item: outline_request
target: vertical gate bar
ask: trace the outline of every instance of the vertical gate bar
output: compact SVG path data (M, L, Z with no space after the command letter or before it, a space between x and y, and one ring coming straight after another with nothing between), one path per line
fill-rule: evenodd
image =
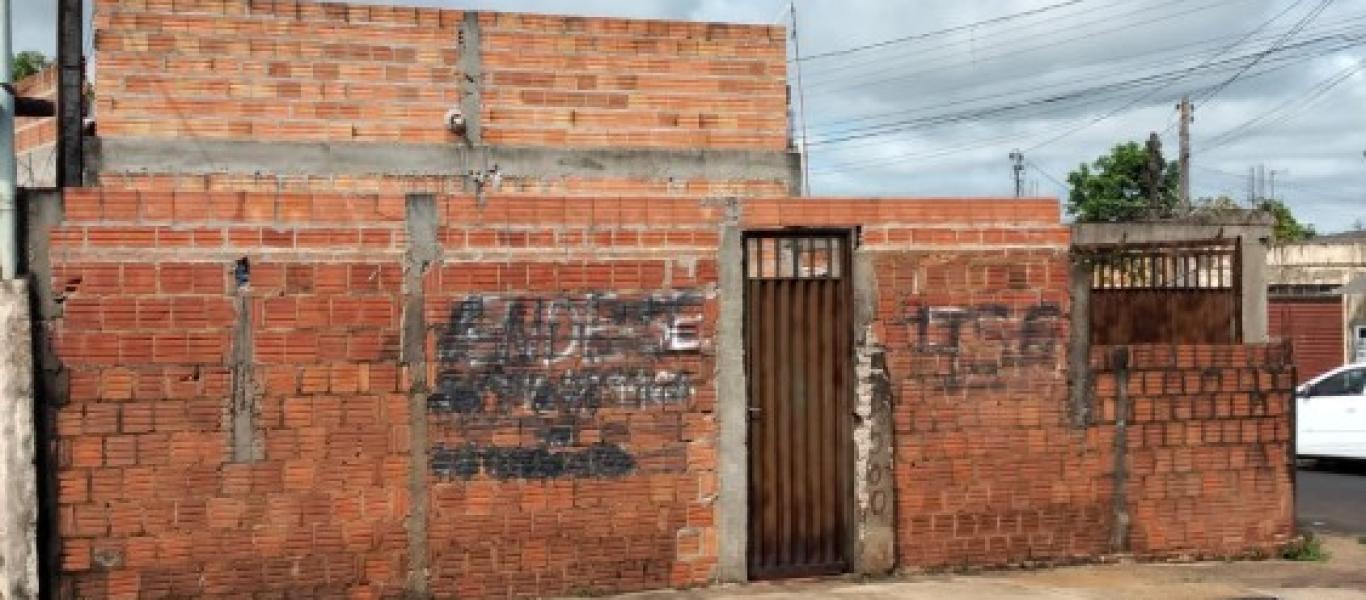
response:
M765 545L764 563L766 567L775 566L779 552L779 528L780 492L779 471L777 467L777 437L781 425L779 409L779 392L781 388L781 352L779 348L779 307L781 287L783 283L779 278L768 281L768 346L768 391L764 396L764 451L765 473L768 478L764 483L766 499L764 503ZM775 245L775 257L780 256Z
M768 392L768 365L765 359L768 332L767 327L766 308L768 281L754 281L754 292L756 299L756 312L745 316L752 323L755 331L754 345L747 350L747 359L753 367L750 377L754 379L756 392L751 401L756 410L751 411L750 417L755 437L750 439L749 450L755 469L750 472L753 493L748 500L751 514L748 562L752 578L762 567L762 559L766 546L765 514L767 502L766 476L767 472L765 458L768 423L765 397Z
M838 307L835 313L836 341L834 348L837 357L832 361L835 388L837 399L834 406L838 430L836 438L838 444L837 483L840 492L835 495L836 503L833 511L837 516L836 538L840 548L839 556L846 557L851 542L847 525L849 517L847 499L852 493L852 481L849 475L854 467L850 450L850 423L847 396L850 392L846 372L850 358L848 340L850 325L848 319L847 293L845 280L841 278L836 287L836 300ZM847 251L841 265L848 269Z
M802 564L816 564L816 558L811 551L811 546L816 535L816 528L811 527L811 518L821 507L814 494L811 478L811 444L816 438L811 430L816 424L810 410L816 400L811 383L820 373L820 365L816 365L816 342L811 335L819 317L811 309L811 293L817 285L817 279L811 279L813 264L806 264L807 275L800 280L800 301L802 305L802 354L800 358L802 386L800 393L798 428L800 432L800 443L793 449L798 465L796 472L800 494L800 509L796 515L801 543L798 552ZM805 242L807 261L810 259L814 243L809 241Z
M777 305L775 312L779 318L775 337L777 341L777 353L773 359L776 367L777 381L777 393L772 399L776 401L773 410L773 430L775 434L775 459L777 469L773 476L777 501L777 512L775 516L777 553L775 559L777 564L787 564L791 557L788 547L792 539L787 517L792 513L791 485L787 479L789 455L784 450L791 442L788 432L791 426L787 415L790 402L792 370L787 365L792 356L792 329L791 302L787 302L791 294L791 279L784 277L779 282Z
M834 524L838 516L835 505L836 484L833 480L835 475L835 458L832 453L836 446L833 437L836 413L832 408L834 401L833 373L824 369L821 381L822 390L820 420L824 424L821 447L820 472L822 487L823 510L821 511L822 561L828 564L835 561L837 540ZM833 332L839 321L832 318L825 322L821 333L822 355L822 364L828 366L838 359L833 344ZM823 286L821 314L834 316L833 295L838 279L832 279ZM831 253L831 269L835 268L837 257Z
M779 493L776 449L778 445L779 428L778 397L780 364L777 360L778 354L778 299L781 282L777 278L766 281L765 307L766 333L765 356L764 354L766 381L763 410L765 437L762 450L765 463L764 498L764 516L765 544L761 558L766 568L770 568L777 563Z

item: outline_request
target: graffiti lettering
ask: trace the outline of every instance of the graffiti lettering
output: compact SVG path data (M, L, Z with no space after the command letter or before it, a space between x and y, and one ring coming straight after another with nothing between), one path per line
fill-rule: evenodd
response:
M905 324L912 326L912 351L922 357L938 357L932 367L916 372L918 378L933 380L940 389L990 388L1002 386L1007 370L1023 366L1048 364L1055 361L1063 322L1061 308L1055 303L1046 302L1023 308L1013 308L999 304L982 304L970 307L956 306L926 306L912 299L907 303Z
M612 294L551 297L470 296L451 306L449 323L437 333L438 375L428 402L428 414L448 419L460 441L436 444L431 451L431 469L438 476L451 478L537 479L620 476L633 472L640 462L618 441L630 438L620 412L683 404L694 396L694 374L679 367L683 357L702 351L702 295L691 291L622 298ZM511 447L473 439L498 429L532 433L536 442ZM580 446L584 428L591 426L599 433Z

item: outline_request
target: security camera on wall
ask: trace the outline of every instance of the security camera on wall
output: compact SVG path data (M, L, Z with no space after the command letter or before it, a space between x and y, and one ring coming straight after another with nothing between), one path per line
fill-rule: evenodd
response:
M456 107L446 112L444 119L444 123L448 130L457 135L464 135L466 131L466 120L460 108Z

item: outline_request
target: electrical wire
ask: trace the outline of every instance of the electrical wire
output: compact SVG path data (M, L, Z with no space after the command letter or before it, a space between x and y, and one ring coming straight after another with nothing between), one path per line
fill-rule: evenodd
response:
M993 18L934 31L911 35L854 47L824 52L795 58L795 62L822 60L905 43L913 41L922 40L983 26L1046 13L1084 2L1086 0L1068 0L1063 2L1013 14Z

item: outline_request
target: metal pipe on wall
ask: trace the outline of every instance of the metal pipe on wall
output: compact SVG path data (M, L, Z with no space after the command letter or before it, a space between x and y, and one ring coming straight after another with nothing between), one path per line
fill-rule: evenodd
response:
M18 277L18 248L16 195L17 175L15 152L15 92L12 79L13 63L11 29L10 0L0 0L0 83L4 89L0 93L0 279L9 280Z

